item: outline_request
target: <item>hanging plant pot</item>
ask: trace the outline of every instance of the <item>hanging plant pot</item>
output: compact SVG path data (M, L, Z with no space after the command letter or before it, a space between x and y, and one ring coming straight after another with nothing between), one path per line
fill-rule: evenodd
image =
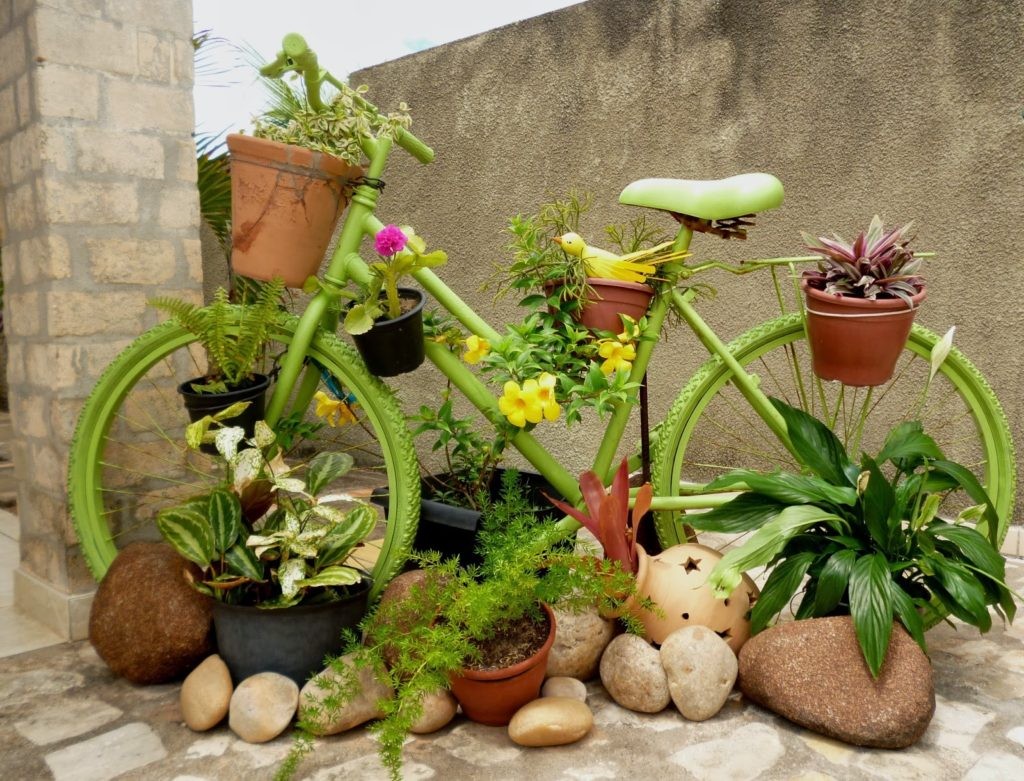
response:
M330 155L300 147L239 134L229 134L226 138L230 153L232 205L232 267L239 275L267 281L280 276L288 287L301 288L305 280L319 269L337 220L347 204L351 181L362 175L362 170Z
M367 612L371 579L365 575L361 582L348 588L349 593L336 601L274 609L235 605L214 601L213 618L219 653L227 665L235 684L256 673L270 671L288 676L302 687L309 677L323 670L325 656L338 654L343 650L342 629L355 628Z
M546 603L543 607L547 619L549 630L546 640L540 648L526 660L505 668L485 670L462 669L460 675L451 677L451 690L466 716L473 721L487 725L498 726L507 725L513 716L522 706L538 697L545 677L548 657L555 638L555 617Z
M192 385L205 383L205 377L197 377L187 381L178 386L177 391L181 395L190 420L194 422L208 415L213 415L238 402L249 401L249 405L240 415L220 421L225 425L243 427L247 437L253 436L256 422L263 419L264 415L266 393L270 385L270 378L262 374L255 374L249 382L225 393L198 393L192 389ZM200 445L201 452L213 455L217 454L216 448L211 444Z
M400 300L412 303L397 319L377 320L369 331L352 337L369 370L379 377L390 377L413 371L421 365L425 359L422 312L425 298L420 291L409 288L398 288Z
M650 598L664 612L663 616L641 608L635 602L627 604L629 611L644 625L646 640L660 644L675 630L689 626L706 626L722 637L737 654L750 635L749 610L760 595L757 586L747 575L727 599L717 599L707 581L712 569L723 556L717 551L695 542L671 546L656 556L650 556L638 545L639 566L636 577L636 589L639 596Z
M588 296L582 303L576 319L583 325L593 330L603 330L618 334L624 329L620 315L627 315L636 321L645 315L655 292L653 288L648 285L609 279L587 278ZM562 280L554 280L544 285L545 295L550 297L561 284Z
M927 296L924 289L911 298L912 308L900 299L873 300L831 295L810 287L802 281L805 298L807 335L812 355L813 370L818 377L825 380L836 380L850 386L874 386L884 384L891 378L908 337L917 310Z

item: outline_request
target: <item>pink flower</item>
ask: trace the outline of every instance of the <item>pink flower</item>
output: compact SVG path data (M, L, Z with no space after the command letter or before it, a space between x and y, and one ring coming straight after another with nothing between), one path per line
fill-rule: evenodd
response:
M407 237L396 225L390 224L380 230L375 237L375 248L378 254L385 257L394 255L404 249L407 243Z

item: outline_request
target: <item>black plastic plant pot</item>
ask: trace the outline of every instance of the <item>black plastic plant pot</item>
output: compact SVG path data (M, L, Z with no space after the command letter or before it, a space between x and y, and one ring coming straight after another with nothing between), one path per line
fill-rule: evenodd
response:
M220 421L226 425L243 427L247 437L253 436L256 422L263 419L264 415L266 393L270 385L270 377L257 373L249 382L225 393L198 393L192 389L192 384L202 384L205 378L201 377L194 378L183 383L176 389L182 397L191 422L195 422L208 415L213 415L238 402L247 401L252 402L240 415ZM199 447L202 452L212 455L218 454L213 444L204 444Z
M415 307L397 318L389 320L378 320L369 331L352 337L369 370L379 377L390 377L413 371L423 363L425 358L423 334L422 310L424 305L424 296L420 291L409 288L398 288L400 298L416 301Z
M262 672L275 672L289 677L302 687L309 677L323 670L325 656L339 654L343 649L342 629L355 628L367 612L371 580L365 575L361 583L349 587L349 594L336 601L276 609L232 605L214 601L213 617L219 654L228 666L235 685L254 674Z

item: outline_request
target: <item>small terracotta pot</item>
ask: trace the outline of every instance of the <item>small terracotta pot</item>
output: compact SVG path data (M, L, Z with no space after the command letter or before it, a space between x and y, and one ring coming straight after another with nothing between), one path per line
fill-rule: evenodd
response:
M722 556L718 551L696 543L686 543L670 547L656 556L650 556L638 545L639 568L636 576L637 592L640 596L650 598L665 615L661 618L654 612L642 609L633 602L629 611L644 624L646 639L659 645L673 632L683 627L699 625L708 627L721 636L737 654L750 635L749 610L759 596L759 588L745 573L740 585L726 599L716 599L707 580L712 570Z
M625 314L637 321L645 315L655 292L653 288L647 285L610 279L588 278L587 283L593 291L583 303L577 318L580 323L593 330L603 330L618 334L624 329L619 314ZM550 296L561 281L552 281L544 285L545 294Z
M513 666L497 670L482 671L465 669L457 676L451 677L451 690L468 718L476 722L493 726L503 726L508 724L513 716L523 705L538 698L545 676L548 657L555 638L555 616L548 605L542 605L549 621L549 634L544 644L533 656Z
M912 309L901 299L874 300L832 295L809 287L804 280L801 285L805 295L807 329L814 373L823 380L837 380L849 386L874 386L886 383L892 376L910 332L917 310L926 297L924 288L912 298Z
M362 170L330 155L295 146L238 134L229 134L226 139L229 148L232 191L232 266L237 274L266 281L280 276L289 287L302 287L305 280L319 269L338 218L347 204L349 181L360 177Z

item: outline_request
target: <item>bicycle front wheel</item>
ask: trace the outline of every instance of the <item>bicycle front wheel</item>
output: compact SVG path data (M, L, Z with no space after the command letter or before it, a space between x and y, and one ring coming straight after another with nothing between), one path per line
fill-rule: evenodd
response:
M926 396L921 396L929 375L931 349L941 337L915 324L892 379L885 385L867 389L818 380L813 374L801 314L793 313L753 328L727 346L746 371L759 377L761 391L826 421L854 456L877 453L890 429L904 420L919 419L947 457L966 466L983 481L1000 519L998 541L1003 541L1014 507L1016 477L1013 446L1008 421L995 395L979 371L954 347L931 384ZM734 468L800 471L794 459L731 382L734 373L716 357L705 363L682 391L658 431L652 448L655 493L664 496L679 496ZM686 541L685 513L662 512L655 515L660 544L668 546ZM950 495L942 511L952 515L972 503L967 496Z
M100 378L80 414L70 453L68 484L70 510L84 557L97 580L101 580L120 547L134 540L159 539L154 520L159 510L206 491L221 478L216 458L187 448L183 437L188 418L176 388L179 384L205 373L205 357L193 336L170 321L147 331L122 352ZM389 507L367 546L356 550L350 563L371 571L374 597L400 569L410 550L419 514L419 483L417 462L410 433L392 392L367 370L356 352L331 334L320 334L313 340L307 358L322 371L321 387L328 395L346 400L351 419L337 427L323 426L296 447L307 456L314 451L348 452L354 456L357 467L346 477L345 490L388 487ZM277 357L290 347L298 320L283 313L275 324L267 354ZM318 421L309 411L294 423L314 423Z

